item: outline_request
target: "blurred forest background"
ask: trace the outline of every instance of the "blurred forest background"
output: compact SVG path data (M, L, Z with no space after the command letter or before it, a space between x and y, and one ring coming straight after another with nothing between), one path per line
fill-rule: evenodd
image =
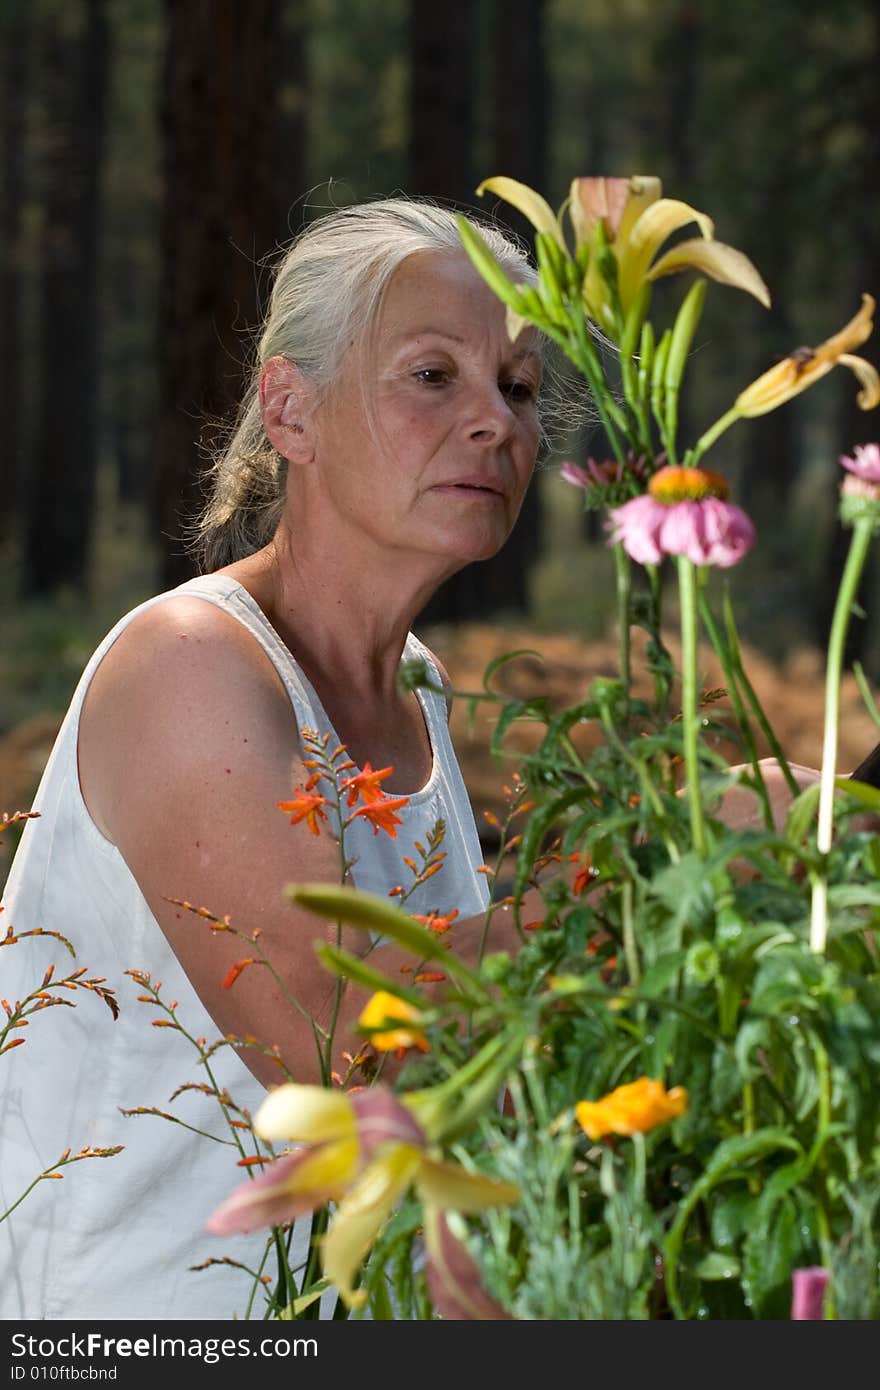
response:
M880 14L866 0L456 0L0 0L0 593L0 809L27 805L60 716L96 640L135 602L190 575L180 527L198 497L207 422L226 419L238 396L276 251L310 219L339 204L402 192L492 214L522 236L529 232L503 204L487 206L473 194L479 179L501 172L531 184L558 206L575 174L657 173L666 191L713 215L717 236L752 257L774 294L771 312L723 287L712 285L691 368L685 434L692 438L721 413L744 384L797 345L819 343L851 317L864 290L880 295ZM821 659L845 541L836 523L837 454L877 435L877 422L855 409L855 381L842 371L773 414L730 431L716 455L760 533L757 549L731 578L739 619L768 694L788 718L791 754L819 757ZM535 636L552 668L527 677L565 692L609 657L612 567L600 527L558 475L559 460L605 453L597 429L556 434L511 543L499 558L449 582L421 619L458 682L473 685L484 657ZM880 680L880 570L867 574L851 651ZM855 699L848 728L856 762L875 738ZM678 303L683 284L675 278L658 285L658 302Z

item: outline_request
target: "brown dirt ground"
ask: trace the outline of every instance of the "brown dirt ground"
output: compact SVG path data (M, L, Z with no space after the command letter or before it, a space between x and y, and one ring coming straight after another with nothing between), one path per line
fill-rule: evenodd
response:
M545 695L554 711L584 698L594 676L615 676L618 666L615 641L585 642L567 635L538 633L526 626L497 628L485 623L434 627L420 634L444 664L457 692L480 691L486 665L504 652L529 648L541 656L520 656L498 671L493 686L514 698ZM743 663L783 748L792 761L818 767L821 756L824 677L820 652L800 649L779 666L744 644ZM491 731L498 712L493 705L479 705L470 727L466 699L455 699L450 725L478 822L489 847L494 839L484 813L504 814L504 785L509 783L520 757L538 743L543 726L524 722L513 725L504 741L508 753L499 761L490 752ZM27 810L60 723L60 715L39 715L13 728L0 739L0 810ZM838 767L843 772L851 771L880 738L851 674L843 680ZM704 689L723 686L723 678L711 649L701 653ZM635 693L651 696L650 679L641 674L639 634L635 636ZM575 741L585 748L598 736L587 726L575 732ZM9 854L0 835L0 883L5 876ZM677 637L670 635L666 643L676 663L680 652ZM728 707L725 699L713 708Z

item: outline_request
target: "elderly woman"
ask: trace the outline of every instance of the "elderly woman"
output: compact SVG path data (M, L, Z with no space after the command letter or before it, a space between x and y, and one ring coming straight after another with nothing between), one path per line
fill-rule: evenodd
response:
M71 937L82 965L120 993L119 1021L94 998L66 996L77 1008L52 1010L52 1039L40 1038L46 1015L33 1017L26 1044L3 1057L1 1215L68 1148L125 1146L115 1157L79 1161L62 1183L45 1181L0 1226L0 1315L6 1318L228 1318L244 1310L250 1282L226 1257L257 1270L266 1244L262 1235L220 1244L204 1233L206 1219L236 1182L238 1152L191 1040L254 1037L276 1051L299 1081L319 1078L312 1020L327 1028L334 1013L334 984L312 949L321 926L284 900L286 882L340 879L339 849L330 836L292 827L277 806L310 779L304 731L315 730L347 748L352 780L393 767L381 783L399 818L394 841L355 815L344 845L356 886L384 894L402 878L402 857L444 820L446 860L406 901L411 913L456 912L455 949L474 957L489 905L476 829L448 733L443 695L402 690L397 678L402 659L421 658L439 688L444 675L409 627L439 583L466 564L492 556L509 536L531 476L538 447L542 351L534 329L509 340L503 308L464 255L453 216L431 204L399 199L341 209L311 225L287 252L278 269L252 383L231 442L217 463L201 533L202 575L128 613L106 637L84 672L47 767L7 885L5 921L19 934L41 928ZM253 1111L280 1071L268 1053L231 1044L211 1053L211 1078L238 1108ZM51 963L62 973L63 948L55 938L34 936L3 952L2 993L24 999ZM208 906L244 932L260 931L260 947L302 1009L294 1008L266 968L249 968L227 989L243 943L186 911L175 899ZM366 996L349 987L334 1022L338 1065ZM512 278L532 278L521 252L490 226L481 231ZM734 787L726 819L745 823L755 812L752 794ZM396 947L378 944L370 960L393 977L405 960ZM144 1006L146 971L180 1025ZM180 1122L122 1115L121 1108L167 1111L173 1095ZM503 944L510 928L502 911L492 917L492 945ZM219 1262L200 1274L190 1268L213 1257Z
M443 818L447 861L406 903L412 913L458 910L456 949L474 953L488 903L476 827L450 741L444 697L398 687L401 659L423 658L437 686L444 675L409 627L437 586L467 563L494 555L511 531L533 470L539 439L540 341L531 329L510 342L501 305L470 265L451 214L433 205L400 199L341 209L307 228L279 264L251 387L230 445L217 463L200 537L204 574L122 617L88 663L50 759L7 884L5 921L19 934L41 926L71 937L81 963L120 993L120 1017L81 995L75 1009L52 1010L51 1039L39 1014L24 1046L4 1057L0 1214L68 1147L125 1145L116 1157L80 1161L61 1182L44 1182L1 1226L0 1314L7 1318L224 1318L242 1312L248 1278L221 1263L200 1274L188 1267L213 1256L257 1265L263 1237L220 1243L204 1234L205 1219L236 1181L238 1150L203 1135L228 1136L216 1098L193 1086L176 1104L184 1124L120 1114L120 1107L166 1109L178 1086L206 1079L183 1033L158 1027L126 971L148 971L190 1038L251 1035L276 1048L297 1080L317 1080L315 1040L307 1014L328 1025L335 983L313 953L319 924L283 899L287 881L339 880L339 850L330 837L294 829L276 806L309 778L300 731L313 728L345 746L357 769L394 769L381 790L405 801L394 841L357 816L345 842L356 885L383 894L402 877L402 857ZM213 1077L241 1108L256 1109L266 1085L284 1078L264 1053L228 1046L211 1057ZM222 986L243 945L173 903L174 898L205 905L251 932L305 1012L293 1008L266 969L247 969L231 990ZM53 938L32 938L3 953L3 995L20 1000L64 951ZM351 1046L364 992L348 989L336 1024L339 1049ZM490 227L482 233L515 279L531 277L521 252ZM370 959L393 976L404 960L396 948L379 944Z

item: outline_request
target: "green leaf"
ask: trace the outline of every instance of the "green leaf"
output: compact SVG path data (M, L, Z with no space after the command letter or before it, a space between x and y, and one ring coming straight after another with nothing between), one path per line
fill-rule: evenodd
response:
M789 1317L792 1293L792 1271L810 1260L812 1253L804 1248L797 1202L787 1194L775 1206L768 1220L751 1234L746 1243L743 1267L743 1287L750 1299L754 1316L766 1319L784 1319Z
M638 996L655 997L663 993L669 984L676 980L687 954L686 950L680 949L667 952L654 962L645 973L638 988Z
M359 957L329 943L317 943L315 949L316 953L321 962L328 970L367 988L372 991L384 991L406 1000L419 1008L424 1008L425 1002L424 996L368 965Z
M816 782L795 798L790 805L785 824L785 838L798 845L806 836L811 824L815 818L820 794L820 784Z
M728 1253L717 1251L709 1251L700 1261L693 1271L701 1279L712 1281L732 1279L739 1275L740 1269L739 1261Z
M676 1217L664 1243L667 1289L670 1304L678 1318L685 1316L678 1297L677 1272L685 1230L689 1219L697 1205L721 1182L735 1170L778 1149L786 1149L802 1154L802 1147L785 1129L774 1126L760 1129L749 1135L738 1135L724 1141L718 1146L699 1180L694 1184L681 1203Z
M420 960L441 959L448 974L482 999L488 998L487 992L475 972L450 950L441 937L427 929L377 895L340 885L322 884L292 884L285 887L285 896L291 901L328 920L345 922L353 926L389 937Z

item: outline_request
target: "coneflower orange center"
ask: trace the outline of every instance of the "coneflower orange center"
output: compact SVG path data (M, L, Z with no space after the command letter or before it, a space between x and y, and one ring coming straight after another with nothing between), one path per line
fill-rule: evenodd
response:
M648 486L649 493L657 500L668 505L687 500L701 500L708 497L727 498L729 490L726 480L715 472L701 468L676 465L668 465L657 471L652 477Z

